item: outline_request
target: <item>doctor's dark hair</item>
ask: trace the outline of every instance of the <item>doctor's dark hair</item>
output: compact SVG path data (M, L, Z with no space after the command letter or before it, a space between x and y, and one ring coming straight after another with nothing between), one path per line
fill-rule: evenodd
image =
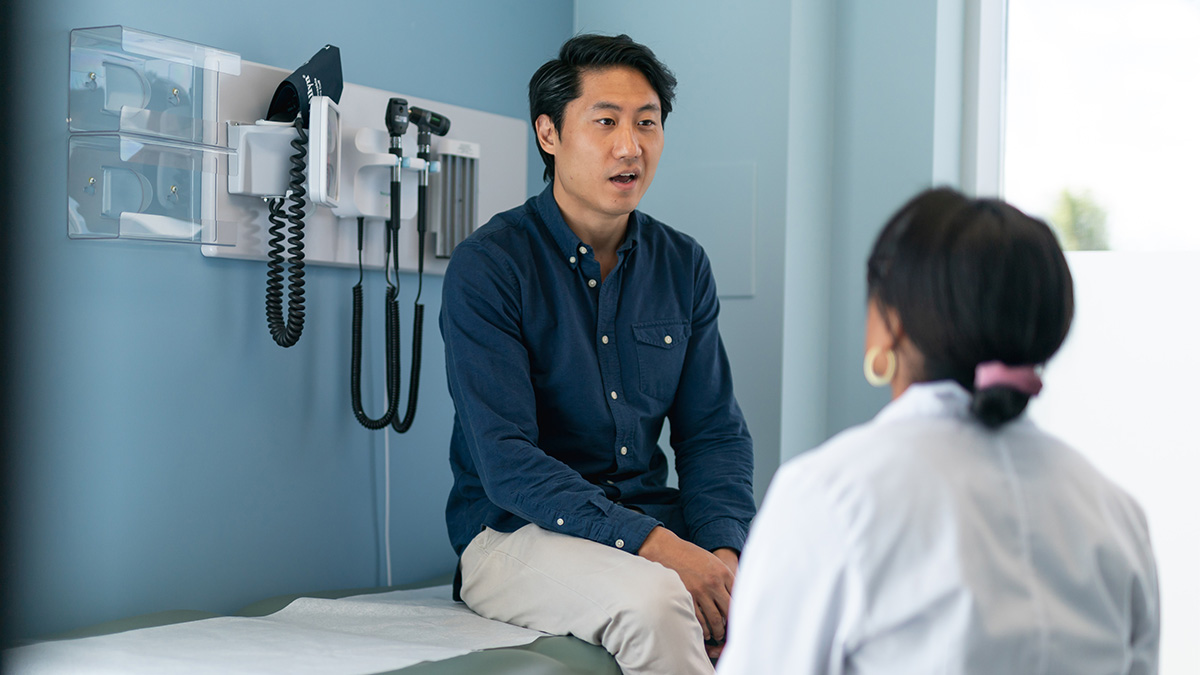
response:
M544 181L552 181L554 174L554 156L544 151L536 137L536 121L543 114L548 115L557 132L561 133L565 109L569 102L581 96L581 75L587 71L618 67L630 67L643 74L659 98L661 109L661 120L664 124L672 107L676 79L672 72L645 46L635 42L627 35L608 36L593 34L580 34L568 40L562 45L558 58L543 64L532 77L529 84L530 118L535 130L535 142L545 164Z
M1011 366L1043 365L1063 344L1073 319L1073 281L1063 253L1049 226L999 199L972 199L951 188L925 190L906 204L890 219L876 241L867 265L868 296L898 314L902 328L924 359L923 372L916 374L916 381L955 380L972 393L972 414L992 429L1017 417L1025 408L1030 396L1007 386L974 389L976 366L995 360Z

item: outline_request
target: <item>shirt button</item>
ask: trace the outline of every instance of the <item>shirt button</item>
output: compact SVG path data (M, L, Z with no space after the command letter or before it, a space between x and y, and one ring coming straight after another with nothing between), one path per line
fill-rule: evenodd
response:
M575 256L571 256L568 261L572 264L576 263L576 259L577 260Z
M556 524L560 526L564 525L564 519L560 518L558 518L556 522L558 523Z
M616 548L621 549L624 547L624 543L623 539L617 539L615 543Z
M627 455L628 451L627 447L623 445L620 449L620 454L623 455Z
M597 284L596 280L594 279L589 279L588 282L589 287L590 287L594 288Z
M613 392L610 392L610 395L613 400L616 400L618 397L617 393L615 391L611 391Z
M606 480L606 483L610 485L615 485L614 481L610 480Z
M666 335L668 336L665 336L664 341L667 345L672 343L672 338L670 335Z
M604 335L601 339L603 344L608 344L609 340L608 336Z
M584 246L580 246L578 250L582 254L587 254L587 248Z

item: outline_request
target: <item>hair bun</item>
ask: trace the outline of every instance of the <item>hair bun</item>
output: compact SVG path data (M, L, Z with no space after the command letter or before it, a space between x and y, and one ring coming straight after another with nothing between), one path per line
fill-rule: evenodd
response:
M997 385L974 390L970 409L973 415L989 428L997 428L1019 416L1025 409L1030 399L1029 395L1009 386L1003 385Z

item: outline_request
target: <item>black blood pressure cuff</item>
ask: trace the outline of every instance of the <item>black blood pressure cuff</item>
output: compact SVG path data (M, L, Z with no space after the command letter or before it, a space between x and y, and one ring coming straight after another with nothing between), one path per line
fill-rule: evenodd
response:
M270 121L285 122L292 122L298 113L302 116L303 125L307 128L309 121L309 110L311 99L316 96L326 96L339 104L343 86L343 79L339 47L327 45L278 85L270 103L266 119Z

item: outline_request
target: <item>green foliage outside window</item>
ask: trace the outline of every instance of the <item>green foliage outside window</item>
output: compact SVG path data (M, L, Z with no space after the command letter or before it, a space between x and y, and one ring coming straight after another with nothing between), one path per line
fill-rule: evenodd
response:
M1090 190L1075 192L1068 189L1062 189L1049 218L1049 223L1055 231L1064 250L1109 250L1107 223L1108 215L1106 209L1097 203Z

